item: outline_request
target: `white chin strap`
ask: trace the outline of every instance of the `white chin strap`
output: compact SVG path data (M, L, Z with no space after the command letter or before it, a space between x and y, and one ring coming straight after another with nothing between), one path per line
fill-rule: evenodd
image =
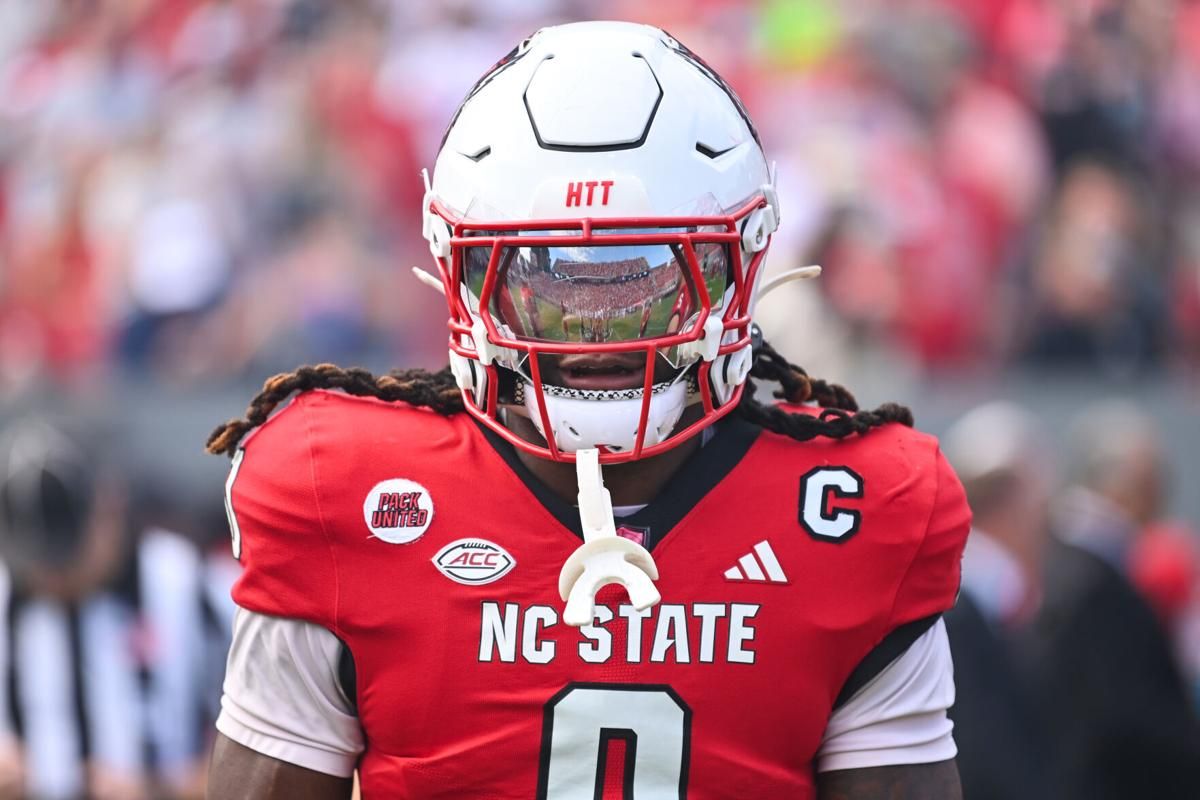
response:
M659 575L652 556L643 546L616 534L610 494L603 484L598 450L589 447L576 453L576 469L579 488L578 503L584 542L565 562L559 576L559 592L566 605L562 619L568 624L577 627L593 624L595 596L602 587L610 583L624 586L635 609L641 611L659 603L661 596L654 584Z
M573 391L569 394L548 386L542 393L555 444L560 451L573 453L592 448L603 447L616 453L633 449L636 445L642 405L642 389L627 392ZM643 446L651 446L662 442L670 435L686 407L688 399L686 381L679 380L652 393ZM537 399L539 393L527 383L524 387L524 405L537 430L546 437Z

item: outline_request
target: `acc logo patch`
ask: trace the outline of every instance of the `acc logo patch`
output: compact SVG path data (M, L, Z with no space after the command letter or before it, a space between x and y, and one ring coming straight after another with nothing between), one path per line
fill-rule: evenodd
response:
M373 537L392 544L406 544L414 541L424 534L433 520L434 506L428 491L416 482L401 478L384 480L375 485L368 494L364 502L363 509L365 522Z
M515 560L504 548L491 542L479 539L460 539L445 546L433 557L432 562L443 575L458 583L466 585L481 585L491 583L506 575L515 565Z

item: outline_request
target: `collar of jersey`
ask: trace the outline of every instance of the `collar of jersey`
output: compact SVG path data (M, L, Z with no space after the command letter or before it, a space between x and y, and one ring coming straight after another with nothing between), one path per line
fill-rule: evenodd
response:
M757 439L763 429L731 414L715 425L714 436L677 470L656 498L632 514L620 518L621 523L650 531L646 547L651 550L693 507L734 469ZM527 469L512 445L475 421L476 427L543 507L574 535L583 539L577 508L565 502Z

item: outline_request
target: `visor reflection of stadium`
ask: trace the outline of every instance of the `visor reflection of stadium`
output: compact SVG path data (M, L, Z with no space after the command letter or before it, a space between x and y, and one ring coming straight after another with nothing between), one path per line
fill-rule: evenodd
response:
M518 339L528 341L574 343L599 343L644 341L681 333L693 326L703 305L701 294L706 289L712 309L720 309L727 285L729 270L727 244L700 241L693 246L704 288L697 286L687 262L685 246L678 243L523 245L500 246L489 305L492 315ZM493 250L491 246L464 248L465 283L476 299L481 296Z

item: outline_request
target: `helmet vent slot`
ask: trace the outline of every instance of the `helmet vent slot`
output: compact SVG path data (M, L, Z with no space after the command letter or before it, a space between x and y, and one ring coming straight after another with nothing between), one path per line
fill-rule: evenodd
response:
M708 158L714 160L736 148L737 144L718 150L710 147L701 142L696 142L696 151Z

